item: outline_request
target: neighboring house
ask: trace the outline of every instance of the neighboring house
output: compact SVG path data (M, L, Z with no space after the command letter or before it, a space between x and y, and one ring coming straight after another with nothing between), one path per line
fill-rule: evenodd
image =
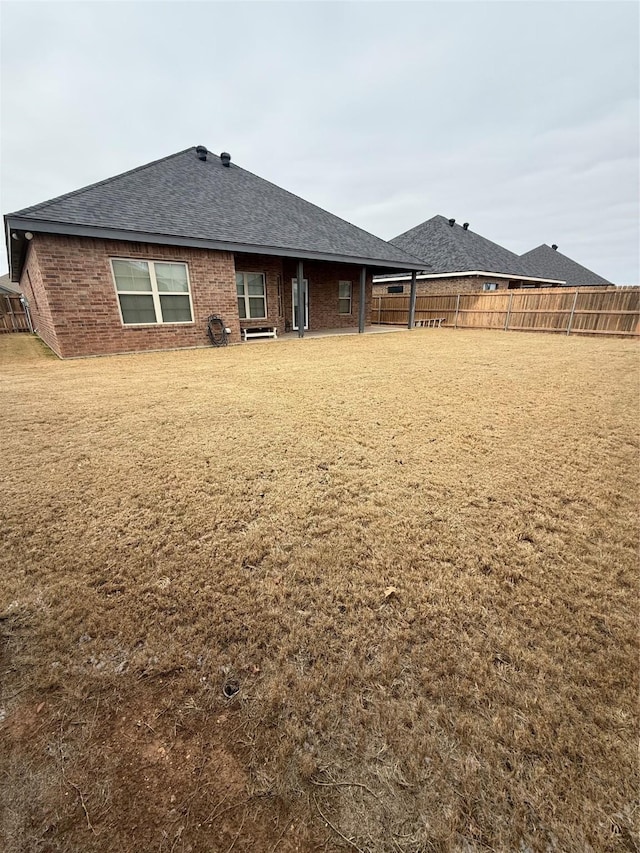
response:
M453 220L438 215L391 240L391 244L423 260L423 269L417 276L417 294L462 293L531 287L547 287L564 285L564 278L557 276L541 275L537 268L503 247L472 231L467 223L460 225ZM389 293L409 293L411 276L403 273L390 276L374 276L373 295L385 295Z
M520 256L525 263L536 268L542 274L556 278L561 278L565 280L567 286L611 286L612 283L559 252L556 243L551 246L544 244Z
M19 285L12 282L9 274L0 275L0 295L16 296L20 296L22 292Z
M231 163L228 153L215 156L199 145L123 174L5 216L11 279L19 284L28 299L36 332L61 357L200 346L207 345L207 318L212 314L221 315L235 342L241 341L241 329L298 329L298 298L304 306L299 331L351 327L361 330L370 322L372 272L421 270L421 263L408 253Z

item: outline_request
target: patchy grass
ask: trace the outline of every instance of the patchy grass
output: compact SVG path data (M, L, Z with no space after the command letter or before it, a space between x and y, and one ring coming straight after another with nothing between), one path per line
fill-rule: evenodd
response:
M2 824L6 851L368 851L637 851L637 642L638 348L633 342L519 334L418 330L412 333L262 343L230 348L60 362L47 356L34 338L7 334L0 339L4 486L0 584Z

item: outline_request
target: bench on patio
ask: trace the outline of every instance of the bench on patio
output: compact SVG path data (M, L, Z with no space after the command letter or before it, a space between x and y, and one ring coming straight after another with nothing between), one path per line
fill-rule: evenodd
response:
M250 338L267 337L277 339L277 327L258 327L256 328L243 328L242 331L243 339L246 343Z
M446 318L431 318L427 319L421 319L415 321L415 327L425 327L440 328L442 324L446 322Z

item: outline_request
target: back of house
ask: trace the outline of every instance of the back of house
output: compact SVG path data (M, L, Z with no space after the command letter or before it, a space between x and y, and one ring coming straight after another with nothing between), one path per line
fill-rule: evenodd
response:
M253 333L277 334L292 329L303 335L305 330L354 328L360 331L370 322L372 274L421 269L420 261L406 252L232 163L230 154L213 155L203 146L195 146L117 176L4 216L11 280L19 285L28 300L37 334L61 357L207 346L207 320L213 314L219 315L235 343Z

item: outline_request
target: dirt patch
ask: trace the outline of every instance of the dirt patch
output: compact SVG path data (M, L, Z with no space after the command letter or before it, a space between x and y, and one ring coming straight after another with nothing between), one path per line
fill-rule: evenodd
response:
M419 330L403 334L276 342L234 348L61 362L47 357L29 336L3 336L1 350L5 469L0 568L2 829L7 850L303 851L353 849L365 851L632 850L637 822L638 350L634 342Z

